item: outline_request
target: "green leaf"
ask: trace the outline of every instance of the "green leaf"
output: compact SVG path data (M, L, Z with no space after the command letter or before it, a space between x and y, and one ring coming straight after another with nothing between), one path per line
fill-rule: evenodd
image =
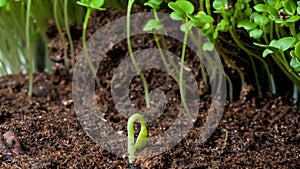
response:
M213 43L209 41L207 42L205 42L202 47L203 50L206 51L213 51L214 49L214 43Z
M188 16L193 22L204 23L212 23L214 20L211 16L207 15L202 11L201 11L196 14L194 16L189 14Z
M277 48L282 51L285 51L293 46L296 41L296 38L292 37L285 37L283 38L282 38L276 41L277 40L272 40L270 44L270 46L272 46Z
M157 10L158 8L159 10L159 7L163 1L164 0L149 0L143 4L146 6L150 6L152 8Z
M263 58L265 58L268 54L272 54L273 52L273 51L269 49L265 49L263 53Z
M273 7L275 6L277 2L276 1L278 0L267 0L268 4Z
M188 29L188 32L191 28L191 23L189 22L185 22L187 23L183 23L180 27L180 30L184 32L185 32L186 29Z
M253 7L256 11L261 12L267 12L268 10L268 5L262 4L258 4Z
M300 40L295 46L295 55L299 60L300 58Z
M249 36L255 38L253 39L258 39L262 36L263 32L261 29L255 28L257 29L254 29L249 32Z
M101 7L104 3L104 0L92 0L90 4L92 7L97 8Z
M263 27L269 23L270 21L271 20L267 17L256 12L255 12L251 14L250 19L254 21L254 23L255 23L261 27Z
M300 60L298 58L294 57L293 56L290 62L290 66L294 69L295 72L299 73L300 71Z
M183 13L176 11L175 11L171 13L170 16L173 20L185 20L185 15Z
M228 22L226 22L223 18L217 25L215 29L215 31L213 35L213 38L216 39L217 39L218 35L218 33L219 31L226 32L230 29L229 28Z
M217 10L217 11L221 11L224 10L225 6L226 7L227 0L214 0L213 4L213 8Z
M285 22L292 23L297 22L300 18L300 16L296 15L294 16L292 16L285 20Z
M296 13L296 8L297 8L295 3L293 2L295 1L289 0L285 0L283 3L284 8L286 13L289 15L294 15L295 11Z
M145 26L144 25L143 31L149 31L158 30L162 30L163 27L160 23L153 19L150 19Z
M247 20L242 20L244 21L240 21L237 25L238 28L243 28L247 30L251 30L257 27L257 24L249 21Z
M194 12L194 6L191 2L184 0L178 0L175 2L170 2L169 1L168 6L176 12L178 12L176 11L186 14L184 15L191 14Z
M0 7L4 7L6 5L7 1L8 0L0 0Z

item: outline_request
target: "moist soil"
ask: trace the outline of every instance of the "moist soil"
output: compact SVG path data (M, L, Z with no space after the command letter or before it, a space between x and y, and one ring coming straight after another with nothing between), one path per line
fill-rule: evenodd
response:
M50 55L53 64L53 74L48 74L43 72L34 74L33 97L27 97L28 83L28 76L21 73L13 75L4 76L0 78L0 168L300 168L300 113L292 103L290 94L282 95L276 95L265 93L263 98L259 98L252 94L254 90L250 85L245 87L239 100L232 102L226 101L223 115L214 133L204 142L199 142L200 129L211 103L211 97L204 87L198 68L198 59L194 58L192 52L188 52L187 63L199 83L201 101L197 120L186 137L172 148L161 154L145 158L137 159L134 164L128 164L128 157L119 157L104 149L87 135L80 123L74 108L72 93L72 69L66 69L62 57L63 49L58 35L54 27L50 25L48 34L53 40L49 43ZM126 135L127 119L121 116L114 107L111 97L111 81L113 74L124 55L128 55L126 41L122 41L110 50L98 70L98 75L101 83L96 88L97 104L106 106L99 106L103 114L103 118L117 131ZM158 119L147 124L150 136L154 136L165 131L172 125L178 114L180 102L179 85L169 76L160 70L149 70L144 71L150 90L158 88L165 92L167 98L172 98L165 110ZM88 32L88 37L105 24L115 19L125 15L125 11L109 10L102 12L94 12L90 20ZM141 109L145 106L141 79L137 76L130 82L130 100L136 109ZM152 36L146 34L133 37L132 43L134 51L155 46ZM81 51L81 25L72 25L71 30L76 49L76 55ZM170 41L168 45L173 53L180 53L180 44ZM135 8L134 12L142 12L146 9ZM233 71L232 78L236 77ZM135 128L139 130L139 124Z

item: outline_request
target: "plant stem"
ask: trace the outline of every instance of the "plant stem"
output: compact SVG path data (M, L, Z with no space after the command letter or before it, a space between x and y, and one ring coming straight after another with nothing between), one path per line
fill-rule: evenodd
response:
M128 153L129 163L132 163L135 159L136 157L135 152L136 154L136 149L144 147L148 142L147 133L147 129L146 124L144 119L141 114L135 113L137 114L133 114L128 120L127 124L128 140L128 145L127 143L128 149ZM141 124L141 129L136 141L136 143L134 143L134 123L137 119Z
M64 0L64 17L65 27L66 31L70 46L71 57L72 61L72 66L74 66L75 62L75 58L74 49L73 42L69 27L68 18L68 0Z
M135 0L130 0L128 1L127 12L127 43L130 56L133 64L135 68L140 76L143 83L144 88L145 92L145 96L146 108L150 108L150 100L149 96L148 85L145 77L141 70L137 64L134 56L131 44L130 35L130 15L131 11L134 1Z
M30 36L30 16L31 4L31 0L29 0L27 1L26 18L26 44L27 52L27 56L29 59L29 85L28 96L31 97L32 95L33 79L33 58L31 54Z
M83 26L83 30L82 39L83 47L85 55L85 57L92 71L94 78L95 76L96 84L97 82L98 86L100 86L100 82L97 76L97 71L94 66L88 52L86 44L86 34L89 18L91 14L92 10L92 9L88 7L86 13Z
M188 118L191 124L193 124L192 118L188 107L185 100L185 96L183 80L183 70L185 58L186 48L187 40L189 32L190 25L188 25L185 29L184 35L183 46L181 56L181 63L180 67L179 82L180 94L182 102L183 105L186 112L188 116ZM186 21L187 23L187 20Z
M58 5L58 0L54 0L54 8L53 6L54 17L57 29L63 44L64 52L64 59L65 65L67 69L69 68L68 61L67 50L66 41L64 36L62 32L62 31L58 18L57 13L59 12L57 11Z

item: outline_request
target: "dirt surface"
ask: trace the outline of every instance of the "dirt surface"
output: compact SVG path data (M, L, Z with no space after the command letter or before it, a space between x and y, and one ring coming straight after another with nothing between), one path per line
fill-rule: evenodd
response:
M300 168L300 112L295 109L289 95L279 96L266 93L264 98L256 98L245 91L241 100L234 102L226 102L223 116L217 128L211 137L205 143L199 143L200 128L203 123L203 116L207 115L207 110L210 104L210 96L207 92L203 92L197 120L193 128L181 142L171 149L162 154L144 159L138 159L133 166L128 164L128 158L119 157L103 149L98 145L86 134L78 120L74 108L72 95L72 80L71 71L66 71L61 62L62 49L58 36L49 44L52 60L56 60L58 64L54 64L54 73L51 75L44 73L35 74L33 94L32 98L27 97L28 77L22 74L5 76L0 78L0 168ZM98 93L97 104L107 106L102 109L105 118L115 130L126 132L126 119L118 114L111 100L111 79L114 71L127 51L125 40L111 50L98 71L101 84L97 89ZM165 111L158 120L148 124L150 137L160 133L169 127L177 116L178 106L180 100L179 87L171 77L158 70L150 70L144 72L151 89L161 88L166 94L167 98L175 98L175 101L168 105ZM89 36L106 23L125 14L125 11L109 11L93 13L89 29ZM146 105L143 100L143 88L139 77L135 77L130 84L130 100L138 108L142 108ZM142 49L155 44L148 35L143 36L137 36L133 38L133 46L134 50ZM76 54L81 50L80 33L80 26L74 25L72 30L76 47ZM195 65L197 61L191 54L187 59L187 63L194 69L190 70L195 74L200 86L201 82L200 74ZM169 49L175 53L181 52L179 46ZM172 46L172 42L168 45Z

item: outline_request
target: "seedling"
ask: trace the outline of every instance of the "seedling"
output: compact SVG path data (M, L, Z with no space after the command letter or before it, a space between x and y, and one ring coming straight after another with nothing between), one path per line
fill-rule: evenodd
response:
M129 163L135 162L134 161L136 157L136 150L144 147L147 145L149 140L148 140L146 124L144 119L141 114L135 113L137 114L133 114L128 120L127 124L128 140L128 151ZM139 134L137 138L135 144L134 141L135 141L134 134L134 123L137 119L139 121L141 125L141 129Z
M133 64L135 68L140 76L143 83L144 88L145 92L145 96L146 108L150 108L150 100L148 86L146 79L144 75L139 67L136 62L136 60L134 56L131 44L130 35L130 15L132 7L134 3L134 0L130 0L128 1L127 10L127 25L126 23L127 31L127 43L130 56Z
M104 3L104 0L80 0L82 1L77 1L77 5L78 4L87 8L83 25L82 39L85 56L95 78L98 85L100 84L99 80L97 76L97 71L94 66L88 52L86 44L86 34L89 18L91 14L92 11L96 9L102 11L106 9L102 7Z

